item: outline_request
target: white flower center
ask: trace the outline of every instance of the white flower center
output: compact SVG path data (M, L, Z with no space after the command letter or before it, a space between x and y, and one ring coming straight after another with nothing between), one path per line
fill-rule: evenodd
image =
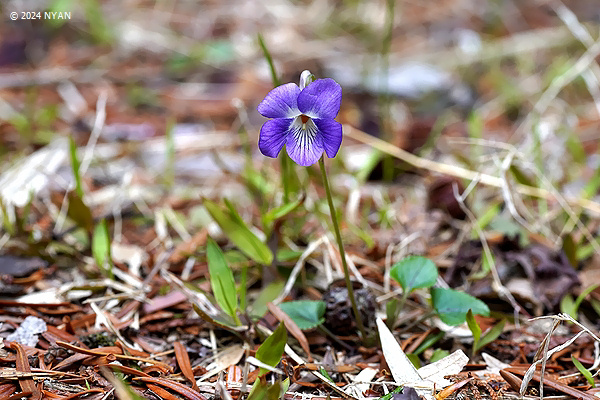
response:
M318 129L316 125L311 118L307 116L302 114L294 119L294 121L292 124L292 130L294 137L296 141L301 147L310 146L314 141Z

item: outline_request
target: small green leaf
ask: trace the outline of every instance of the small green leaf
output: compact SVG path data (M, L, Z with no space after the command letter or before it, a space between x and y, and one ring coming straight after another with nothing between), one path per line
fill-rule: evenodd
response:
M511 164L510 168L509 166L509 170L513 175L514 177L517 182L523 185L535 187L536 186L534 181L522 170L514 164Z
M595 384L594 379L592 375L589 370L586 369L578 359L571 355L572 361L576 367L579 371L585 378L592 387L595 387Z
M480 327L476 321L473 314L472 310L467 311L466 320L468 326L470 330L473 335L474 340L474 344L473 347L475 348L477 345L481 336L482 331Z
M410 292L418 288L425 288L433 286L437 280L438 274L437 268L433 262L433 261L421 256L409 256L394 265L390 272L391 277L395 279L402 287L406 292Z
M206 209L228 237L240 250L255 261L264 265L270 265L273 260L273 254L266 244L259 239L246 225L236 213L232 212L231 208L223 209L216 204L208 200L204 200L204 205Z
M76 191L70 191L68 194L68 199L67 216L70 218L89 235L93 231L94 227L94 221L92 213L88 206L84 202Z
M277 251L276 258L278 261L285 262L289 261L296 260L301 256L303 252L301 251L295 251L291 249L286 248L282 248Z
M488 344L492 342L502 334L503 330L506 320L503 319L498 323L488 330L477 344L478 345L474 345L474 352L477 352Z
M98 267L103 271L107 271L110 278L113 279L112 268L112 263L110 250L111 242L106 221L103 220L95 226L92 243L92 253Z
M1 227L11 236L16 234L16 228L15 224L13 224L8 207L14 207L11 205L5 206L5 205L1 198L0 199L0 209L2 212L2 220L0 226Z
M288 390L289 386L289 378L287 378L282 382L277 380L274 384L270 385L265 380L257 379L253 385L248 396L247 400L278 400L283 398L283 394Z
M275 221L284 217L288 214L293 211L304 202L304 195L295 200L284 204L276 208L271 210L265 214L262 218L264 226L269 226Z
M577 246L575 243L571 234L566 234L563 238L562 248L568 260L573 266L577 266L578 262L577 261Z
M71 135L69 138L69 153L71 162L71 166L76 185L75 190L78 196L83 200L84 195L80 173L79 171L80 167L80 162L77 157L77 147L75 141Z
M285 313L289 315L296 324L302 330L309 330L321 324L325 321L324 317L326 306L325 302L319 301L299 300L301 301L292 301L279 304L279 306Z
M473 228L473 233L477 236L477 229L481 230L485 229L488 224L498 215L502 208L500 203L493 203L488 209L484 211L482 215L477 219L476 227Z
M473 310L473 314L477 314L487 316L489 315L489 308L485 303L466 293L452 289L434 288L431 291L433 307L443 322L453 326L461 324L466 321L466 315L469 310Z
M597 300L593 298L590 299L590 304L598 316L600 316L600 301Z
M252 317L259 318L263 317L267 311L267 303L272 301L276 299L283 289L285 285L284 281L279 280L274 282L269 283L266 287L262 288L260 292L257 297L252 304L250 314Z
M388 300L386 304L386 324L390 330L393 330L394 326L395 326L398 314L398 307L399 303L398 299L394 298Z
M321 366L319 371L321 374L322 375L329 380L329 381L334 382L324 367Z
M570 294L566 293L568 294L564 295L560 302L559 307L562 313L564 313L569 315L575 319L577 319L577 315L575 308L575 303L573 298Z
M443 349L437 348L439 349L435 349L429 360L430 363L433 363L442 359L446 357L450 354L449 351Z
M403 386L398 386L397 388L385 395L377 399L378 400L391 400L394 396L394 394L401 393L402 393L403 389Z
M421 366L421 362L418 356L418 355L411 353L410 354L406 354L407 357L416 369L419 369Z
M238 303L237 299L235 281L232 273L219 246L211 238L207 238L207 255L210 279L211 287L216 300L223 311L238 321L237 314Z
M582 195L585 199L589 199L597 194L600 187L600 166L598 166L594 174L583 189L582 191Z
M593 291L599 286L600 286L599 284L594 284L589 286L575 299L575 301L573 306L574 308L574 314L575 314L574 318L577 319L578 310L583 300Z
M430 347L432 346L438 341L444 337L445 333L445 332L441 331L434 334L432 334L428 335L426 339L417 347L418 348L412 353L417 356L419 355Z
M285 345L287 341L287 331L284 324L280 323L276 330L263 342L256 352L255 358L264 363L273 367L275 367L280 361L283 354ZM264 368L260 368L259 375L263 375L270 371Z

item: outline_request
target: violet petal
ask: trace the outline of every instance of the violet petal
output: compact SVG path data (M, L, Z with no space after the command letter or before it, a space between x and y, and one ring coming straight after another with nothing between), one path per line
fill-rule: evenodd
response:
M268 93L263 100L257 107L258 112L262 115L269 118L291 118L300 115L298 108L297 101L298 96L300 93L300 89L295 83L288 83L275 88Z
M300 111L304 114L312 118L329 119L334 119L340 110L341 102L342 90L340 85L331 78L316 80L301 91L297 99L297 104Z

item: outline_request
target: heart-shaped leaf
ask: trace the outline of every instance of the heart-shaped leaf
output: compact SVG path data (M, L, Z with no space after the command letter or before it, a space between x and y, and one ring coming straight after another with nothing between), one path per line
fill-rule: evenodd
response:
M434 285L438 276L437 266L430 259L420 256L408 256L394 265L390 272L391 277L399 283L405 291L409 293L415 289L430 287Z
M472 310L472 313L485 316L489 316L489 309L486 304L474 297L466 293L452 289L433 288L431 292L433 307L443 322L452 326L461 324L466 321L467 311Z
M301 330L309 330L321 324L325 321L324 317L326 306L325 302L319 301L299 300L301 301L292 301L279 304L279 308L285 312L296 324Z

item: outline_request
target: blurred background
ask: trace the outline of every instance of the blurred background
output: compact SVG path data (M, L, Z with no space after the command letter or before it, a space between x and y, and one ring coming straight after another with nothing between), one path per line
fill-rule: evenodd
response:
M597 0L464 0L418 1L414 0L212 1L9 0L1 2L0 52L0 193L4 202L24 207L32 193L46 193L46 206L61 209L62 196L52 197L73 187L67 140L70 136L81 150L85 184L91 193L86 201L93 207L117 208L117 204L174 196L179 199L235 195L242 206L253 201L237 176L246 170L248 158L267 180L277 181L269 171L279 164L260 155L256 145L262 119L255 107L273 86L269 63L258 41L261 36L281 82L297 82L301 70L309 69L318 77L332 77L343 86L344 96L338 120L345 125L346 139L332 167L342 174L334 183L344 193L372 193L369 185L387 185L383 191L376 190L371 205L378 228L397 225L399 213L403 232L411 218L392 183L417 184L415 206L446 210L453 219L466 217L452 196L452 180L394 160L386 164L384 156L374 154L369 139L353 137L352 132L363 132L424 159L501 177L506 183L503 191L482 185L470 203L478 218L494 205L493 227L503 233L538 233L559 246L565 234L578 229L555 192L589 201L597 198L600 185L599 129L600 101L599 33L600 11ZM543 201L527 198L507 202L507 195L517 183L546 189ZM579 230L579 239L588 246L587 256L600 246ZM140 190L124 194L124 188Z

